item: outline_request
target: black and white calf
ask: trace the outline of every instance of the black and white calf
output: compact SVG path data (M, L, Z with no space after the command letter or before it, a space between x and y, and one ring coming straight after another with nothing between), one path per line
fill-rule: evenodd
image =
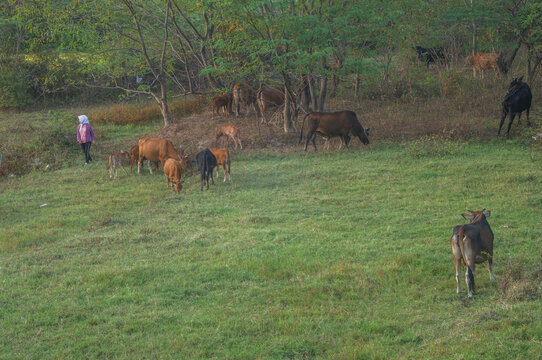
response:
M211 151L207 148L196 155L196 159L197 165L201 175L201 190L203 191L204 182L206 181L207 189L209 189L209 176L213 185L214 185L213 174L213 169L217 166L217 162L216 158Z

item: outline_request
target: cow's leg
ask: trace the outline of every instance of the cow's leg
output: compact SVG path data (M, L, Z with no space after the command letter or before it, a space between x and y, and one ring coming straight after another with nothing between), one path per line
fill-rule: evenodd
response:
M504 123L505 119L507 115L507 113L505 113L502 117L500 123L498 131L498 136L500 135L501 129Z
M125 173L127 176L128 174L121 160L120 165L122 169Z
M460 291L460 278L461 256L462 258L459 242L459 236L457 235L453 235L451 240L452 248L453 259L455 268L456 276L457 289L456 292L459 293Z
M231 164L229 160L228 159L227 168L229 181L231 184L231 174L230 170Z
M203 191L204 184L205 178L205 172L204 168L201 172L200 177L201 175L201 186L200 190Z
M243 149L240 136L237 136L237 140L241 149Z
M347 134L346 133L343 137L344 144L347 150L349 150L348 143L349 145L350 140L350 136Z
M495 280L495 278L492 271L492 256L490 255L488 259L488 268L490 275L490 280L493 281Z
M522 112L518 113L518 125L522 124L521 123L521 117L522 113L520 113Z
M141 168L142 158L139 158L138 161L138 174L140 174Z
M516 113L515 112L511 112L510 119L508 126L507 132L507 136L508 138L510 134L510 130L514 119L516 115Z
M113 166L114 166L114 178L117 179L117 163L115 162Z
M225 160L222 164L224 174L224 178L223 182L226 182L226 162ZM217 175L218 173L218 164L217 166ZM218 174L217 177L218 179Z
M211 181L213 185L215 185L214 180L214 176L213 178L212 174L214 170L212 167L209 169L209 171L211 175Z
M530 111L530 107L526 109L527 125L528 126L530 127L531 126L529 117Z
M150 164L150 160L147 160L148 169L149 169L151 175L153 175L153 172Z

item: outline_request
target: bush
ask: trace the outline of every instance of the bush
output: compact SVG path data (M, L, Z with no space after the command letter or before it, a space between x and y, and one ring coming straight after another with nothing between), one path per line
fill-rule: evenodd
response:
M405 146L406 154L411 157L415 158L428 157L442 157L456 154L459 149L460 145L458 142L452 140L454 134L454 130L447 132L442 132L441 134L431 135L426 135L407 143Z
M0 63L0 109L19 109L34 104L35 100L31 86L31 75L29 70L21 66L17 67L13 65Z

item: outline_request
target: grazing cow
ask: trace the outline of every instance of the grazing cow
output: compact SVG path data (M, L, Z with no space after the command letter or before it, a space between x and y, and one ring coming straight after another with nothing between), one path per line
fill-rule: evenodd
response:
M238 83L234 85L232 92L233 92L233 104L234 102L236 116L239 116L241 102L245 105L247 109L247 117L250 113L250 107L253 107L255 112L257 113L256 102L256 93L252 87L247 83Z
M124 164L128 164L130 161L130 154L124 150L121 150L120 152L112 154L109 155L108 167L111 180L113 171L115 180L117 177L117 167L120 166L125 173L128 174L125 168L124 169Z
M224 94L221 94L217 95L211 99L212 105L212 112L214 117L215 114L218 116L221 108L222 110L223 108L223 113L226 114L232 114L232 105L233 97L232 93L228 93Z
M265 115L265 111L269 109L274 107L278 107L284 104L284 89L281 87L268 87L270 88L265 88L257 92L257 101L260 112L262 116L262 122L266 123Z
M216 158L217 164L216 171L217 169L217 179L219 175L219 166L217 165L222 165L224 174L224 180L222 181L226 182L226 165L227 167L227 173L229 178L229 182L231 182L231 172L230 174L231 159L230 154L227 148L220 149L218 148L211 148L210 150Z
M144 159L148 160L152 162L156 162L160 161L163 167L165 162L168 158L172 158L177 160L181 160L181 155L175 149L171 141L164 139L152 138L145 136L139 140L138 169L138 175L140 172L141 164ZM148 167L151 174L153 174L152 170L148 162Z
M132 146L130 150L130 161L129 161L131 173L132 173L132 171L133 165L138 163L139 155L139 145L137 144L133 146ZM159 166L159 161L155 161L157 162L153 162L153 163L155 167L155 171L157 171ZM146 161L150 164L149 160Z
M465 277L468 289L468 297L472 299L474 288L474 281L475 265L488 261L488 267L490 275L490 280L494 280L494 276L492 272L493 252L493 244L494 236L487 220L491 214L490 210L484 213L485 209L478 211L474 211L467 209L472 214L461 214L465 219L470 221L470 224L458 226L454 227L451 239L452 254L456 272L457 292L460 293L460 273L461 261L467 266Z
M506 95L502 104L502 116L499 127L498 134L499 135L505 119L508 114L510 114L510 118L507 131L507 137L509 135L512 124L517 113L518 117L518 124L520 121L522 112L526 110L527 116L527 125L530 126L529 116L532 99L532 94L529 85L522 81L523 77L515 78L510 84Z
M309 142L312 140L315 152L317 150L315 142L316 133L320 134L327 142L330 138L338 136L342 139L347 149L350 138L349 134L352 133L354 137L358 137L363 144L369 144L369 129L362 127L357 118L355 113L351 111L340 111L327 113L315 112L310 112L304 117L300 133L299 142L301 142L303 137L303 130L305 121L308 117L308 126L307 139L304 149L306 152Z
M240 132L238 128L232 125L224 125L220 127L220 129L215 132L215 139L217 140L222 136L226 136L226 146L228 145L229 141L229 139L232 139L235 145L236 150L238 146L239 145L241 149L243 149L240 136Z
M436 63L440 61L445 61L445 53L443 47L435 47L427 48L416 46L415 48L418 58L421 62L425 62L428 68L430 63Z
M494 70L495 74L497 74L499 70L498 61L499 63L499 54L495 53L483 53L479 52L473 56L468 56L466 59L466 64L474 66L476 70L480 73L483 79L485 70L492 69Z
M169 189L171 181L172 188L178 193L182 190L182 185L185 180L181 181L182 169L189 171L190 169L190 162L188 157L183 157L180 161L170 158L165 161L164 166L164 174L167 180L167 185Z
M197 165L201 175L201 190L202 192L205 180L207 185L207 191L209 188L209 177L211 177L211 181L214 186L213 171L214 167L217 165L217 161L214 155L209 149L205 149L196 155L196 159Z

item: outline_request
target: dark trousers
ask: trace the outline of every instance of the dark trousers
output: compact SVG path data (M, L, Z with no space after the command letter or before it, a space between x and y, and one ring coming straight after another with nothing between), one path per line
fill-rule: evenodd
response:
M85 161L87 164L92 161L92 159L90 155L90 152L91 142L87 142L85 143L81 143L81 148L85 155Z

